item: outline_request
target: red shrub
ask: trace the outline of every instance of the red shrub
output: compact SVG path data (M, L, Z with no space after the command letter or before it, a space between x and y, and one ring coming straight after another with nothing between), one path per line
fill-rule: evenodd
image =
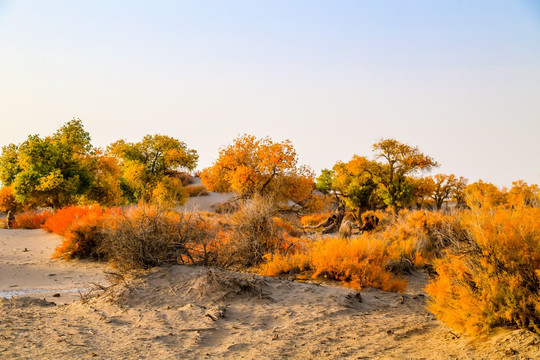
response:
M54 233L60 235L64 235L69 228L72 223L85 217L88 213L93 212L102 213L102 208L98 205L91 206L84 207L76 206L72 206L61 209L54 213L46 222L43 227L46 231Z

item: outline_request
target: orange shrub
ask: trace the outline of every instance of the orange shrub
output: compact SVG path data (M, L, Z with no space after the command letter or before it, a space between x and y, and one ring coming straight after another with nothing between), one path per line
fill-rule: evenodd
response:
M324 221L329 217L331 216L331 212L323 212L321 213L317 213L303 216L300 220L302 226L313 226L318 224Z
M273 277L285 274L299 273L300 272L309 270L310 268L309 256L305 253L296 252L291 254L283 255L279 253L271 254L266 254L264 257L265 262L260 267L258 271L260 275Z
M447 256L435 262L437 277L428 285L427 290L431 297L429 308L436 316L450 326L468 333L487 332L498 326L516 326L540 333L540 209L523 207L518 210L480 206L464 213L462 222L468 233L467 238L457 239L448 252Z
M100 206L92 206L92 207L73 209L64 212L66 216L57 217L57 221L52 222L53 227L58 231L63 231L63 242L56 248L52 258L57 258L61 257L65 259L81 258L88 258L99 259L103 257L99 252L98 248L105 235L106 230L106 215ZM71 218L71 222L67 223L63 220ZM73 214L78 214L72 218Z
M274 276L285 273L297 272L310 270L313 278L322 277L342 282L347 285L357 289L368 287L375 287L387 291L395 291L404 292L407 282L386 270L386 265L389 259L384 244L381 240L368 240L364 237L349 240L333 237L331 238L323 238L308 244L298 252L287 255L277 254L267 254L265 258L266 262L258 268L261 275Z
M382 241L371 240L367 241L364 237L351 240L347 240L339 238L326 238L313 243L310 250L311 256L311 266L314 271L312 277L317 277L322 276L343 282L355 288L360 289L366 287L375 287L387 291L395 291L404 292L407 282L386 271L385 267L389 259Z
M45 223L43 227L46 231L54 233L58 235L63 235L69 228L72 223L83 218L90 212L97 212L101 214L102 210L99 205L94 205L92 206L87 206L83 207L79 206L72 206L60 209L53 214Z
M27 211L16 215L15 220L13 227L15 229L40 229L43 225L52 214L52 212L48 211L38 211L34 210L32 211Z
M452 216L441 212L420 210L415 211L401 210L396 219L391 219L385 214L376 213L377 216L381 215L385 222L391 222L385 227L383 226L380 231L364 234L370 239L378 239L383 240L387 248L387 251L391 259L400 260L405 259L415 266L423 266L428 264L434 257L439 256L450 243L452 237L458 236L461 230L459 224L459 215Z

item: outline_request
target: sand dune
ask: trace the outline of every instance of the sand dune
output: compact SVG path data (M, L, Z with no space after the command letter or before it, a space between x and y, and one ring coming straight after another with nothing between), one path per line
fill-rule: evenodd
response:
M81 262L64 263L47 259L58 238L40 231L7 231L0 232L2 270L18 269L5 278L3 272L0 290L7 291L14 282L21 288L28 286L45 289L67 289L86 286L83 280L101 282L108 289L92 291L92 295L64 305L66 297L39 299L39 294L0 300L0 358L70 359L74 358L121 359L436 359L532 359L540 357L540 338L524 330L503 330L488 338L474 339L454 333L446 328L425 309L426 297L423 289L428 278L423 272L409 276L410 286L405 294L389 293L374 289L364 289L361 293L331 284L319 284L256 276L200 267L174 266L152 270L133 280L124 282L118 277L115 285L106 284L98 268L104 266ZM47 278L49 273L56 273L56 281Z

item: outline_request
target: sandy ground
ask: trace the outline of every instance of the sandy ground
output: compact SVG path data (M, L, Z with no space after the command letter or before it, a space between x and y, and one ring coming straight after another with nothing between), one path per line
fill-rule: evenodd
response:
M93 282L103 282L105 278L103 272L105 265L82 261L72 262L51 259L54 249L61 241L61 237L41 230L14 230L0 229L0 297L19 296L33 294L52 301L54 294L61 294L53 299L58 302L70 302L80 298L78 291L91 288Z
M65 263L49 260L48 256L59 239L41 231L4 231L0 233L0 261L2 268L0 290L11 290L15 284L19 290L28 287L52 290L77 288L94 281L107 286L106 290L93 290L91 294L65 305L66 297L40 299L39 294L0 299L0 359L7 359L328 359L540 359L540 338L524 330L502 330L488 338L474 339L451 332L425 310L426 296L423 289L428 278L422 272L409 276L410 286L405 294L389 293L374 289L364 289L361 293L335 285L310 283L236 273L201 267L174 266L152 270L133 280L116 277L113 285L107 283L99 272L100 265L79 262Z

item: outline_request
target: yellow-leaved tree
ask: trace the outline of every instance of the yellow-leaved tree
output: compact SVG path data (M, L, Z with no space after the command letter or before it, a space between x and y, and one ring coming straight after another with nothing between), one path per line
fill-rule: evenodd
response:
M298 165L298 157L290 141L274 142L268 137L259 139L251 135L243 135L233 140L233 143L221 149L218 158L213 165L203 170L201 174L202 183L211 191L224 192L234 192L244 197L252 197L256 195L271 196L280 201L292 200L299 205L308 199L314 187L313 174L308 167Z
M131 143L120 140L108 146L108 154L119 159L121 173L120 184L129 201L145 201L156 200L160 202L183 204L189 195L177 178L180 170L187 170L192 171L196 166L198 159L198 155L196 151L188 148L185 143L169 136L155 134L157 135L146 135L141 142Z

